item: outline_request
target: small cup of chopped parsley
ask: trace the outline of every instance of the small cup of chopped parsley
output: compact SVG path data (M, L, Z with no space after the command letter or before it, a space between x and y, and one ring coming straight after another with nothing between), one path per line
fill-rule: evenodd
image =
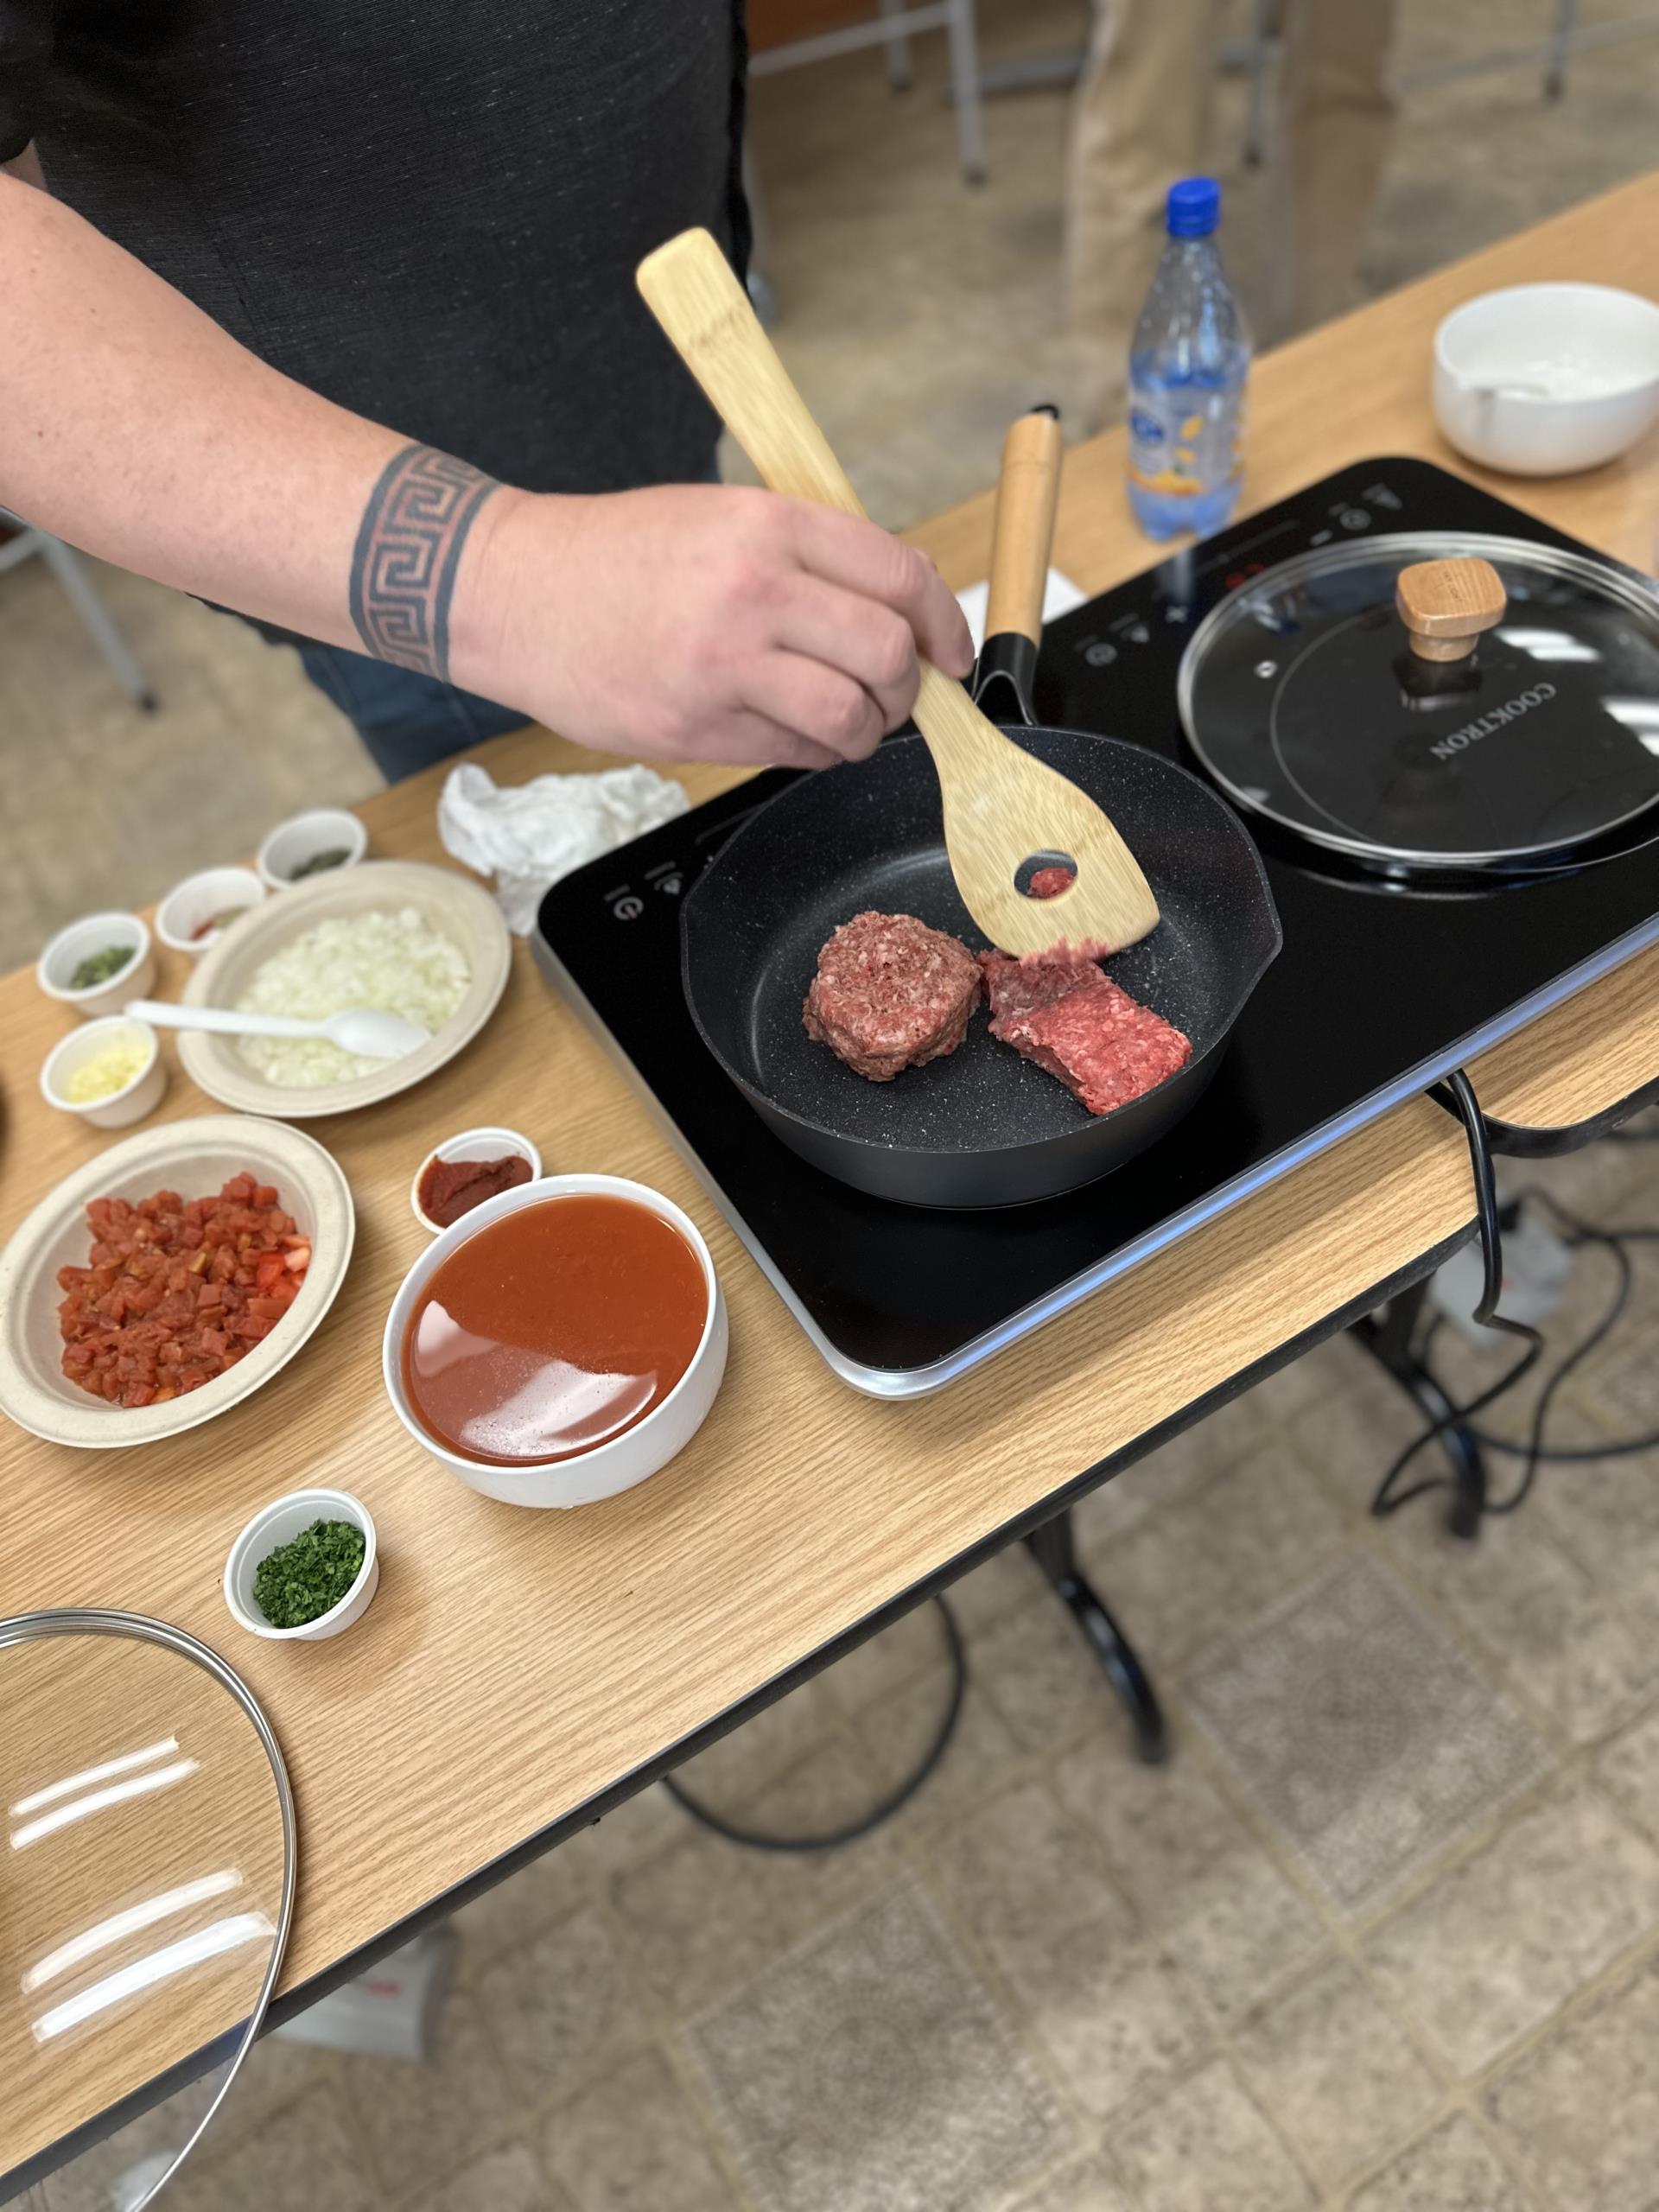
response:
M60 931L44 947L35 969L41 989L84 1020L119 1012L130 999L145 996L155 979L156 963L148 926L140 916L117 910L85 916Z
M225 1569L224 1589L227 1605L240 1625L262 1637L315 1639L334 1636L353 1624L367 1608L378 1586L378 1566L373 1522L364 1505L347 1492L315 1489L293 1492L256 1514L236 1539Z

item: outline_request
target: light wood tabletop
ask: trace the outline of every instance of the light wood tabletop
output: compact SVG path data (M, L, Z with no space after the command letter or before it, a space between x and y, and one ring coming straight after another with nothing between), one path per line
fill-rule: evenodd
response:
M315 1980L535 1836L549 1831L974 1553L1051 1510L1086 1471L1128 1450L1466 1236L1473 1213L1466 1149L1457 1125L1428 1101L1410 1102L937 1396L896 1405L859 1396L832 1377L627 1084L539 979L522 944L499 1013L466 1052L417 1089L359 1115L309 1125L341 1161L359 1207L359 1242L339 1300L315 1338L265 1389L214 1421L154 1450L79 1453L0 1433L0 1616L50 1605L120 1606L162 1617L210 1642L241 1669L275 1725L293 1776L300 1825L300 1899L284 1986ZM540 1145L549 1171L601 1169L646 1180L685 1206L708 1236L729 1299L733 1344L728 1377L707 1427L670 1470L629 1494L572 1514L515 1511L471 1492L415 1446L386 1403L378 1373L381 1327L396 1285L425 1242L407 1203L410 1176L436 1135L490 1121L521 1128ZM1524 275L1644 282L1659 212L1659 181L1646 180L1434 276L1261 361L1253 383L1249 500L1259 505L1356 456L1406 452L1448 461L1427 412L1428 332L1456 299ZM219 1580L231 1540L259 1504L300 1484L346 1488L369 1505L380 1535L382 1586L364 1619L338 1642L272 1645L242 1635L225 1611ZM1528 1124L1584 1120L1659 1074L1659 1021L1649 972L1588 990L1480 1071L1485 1103ZM42 1105L35 1075L67 1021L24 971L0 982L5 1039L0 1234L99 1146L98 1137ZM1091 592L1148 563L1122 506L1121 438L1108 435L1069 456L1055 558ZM1659 442L1583 479L1497 489L1614 553L1645 563L1659 488ZM438 861L433 771L363 807L375 855ZM986 573L988 496L914 531L958 586ZM530 731L480 749L499 779L595 761ZM85 2085L5 2145L14 2160L40 2150L89 2115ZM208 1111L167 1043L168 1116ZM683 775L694 800L734 778L705 769ZM177 991L183 962L165 954L156 995Z

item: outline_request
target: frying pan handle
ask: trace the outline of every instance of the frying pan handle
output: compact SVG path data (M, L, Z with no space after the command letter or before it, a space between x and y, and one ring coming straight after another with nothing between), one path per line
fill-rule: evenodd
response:
M1058 503L1063 447L1057 409L1045 405L1015 420L1006 435L996 494L986 635L978 665L975 698L986 711L1031 725L1033 690L1042 626L1042 610ZM1010 694L1014 712L1006 711Z

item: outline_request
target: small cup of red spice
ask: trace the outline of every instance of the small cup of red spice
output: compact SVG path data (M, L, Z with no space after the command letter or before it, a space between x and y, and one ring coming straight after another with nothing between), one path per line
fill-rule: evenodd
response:
M410 1185L411 1209L421 1225L435 1236L478 1205L507 1190L542 1178L542 1161L537 1147L519 1133L501 1126L468 1129L442 1141L423 1160Z

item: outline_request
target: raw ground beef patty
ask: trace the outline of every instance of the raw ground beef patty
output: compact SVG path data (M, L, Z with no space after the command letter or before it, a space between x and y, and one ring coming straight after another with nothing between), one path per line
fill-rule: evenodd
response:
M991 1007L991 1033L1056 1077L1093 1115L1104 1115L1152 1090L1185 1065L1192 1054L1189 1039L1164 1019L1134 1000L1090 961L1068 953L1021 962L999 952L980 954Z
M873 1081L888 1082L905 1069L950 1054L961 1044L982 989L981 967L960 940L928 926L914 917L866 911L839 926L823 947L804 1006L804 1024L810 1036L829 1046L849 1067Z

